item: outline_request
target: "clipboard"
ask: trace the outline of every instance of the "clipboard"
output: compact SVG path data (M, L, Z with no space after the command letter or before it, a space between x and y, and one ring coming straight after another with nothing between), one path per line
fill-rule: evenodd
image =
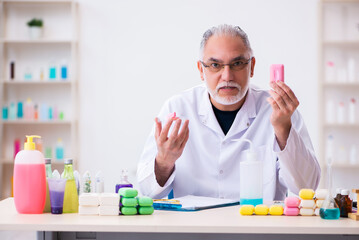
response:
M200 210L207 209L222 207L237 205L239 205L239 201L230 199L224 199L208 197L189 195L183 197L172 199L163 199L159 200L155 199L154 200L153 206L155 210L159 210L182 211L196 211Z

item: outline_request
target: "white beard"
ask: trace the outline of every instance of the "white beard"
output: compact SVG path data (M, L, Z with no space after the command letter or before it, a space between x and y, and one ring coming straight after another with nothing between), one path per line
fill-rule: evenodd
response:
M232 105L237 103L242 100L245 96L247 92L248 88L248 84L242 89L240 85L235 82L222 82L216 86L216 88L214 91L209 88L208 83L205 76L204 75L204 80L207 90L209 93L212 99L213 99L218 103L224 105ZM227 96L223 97L219 95L219 89L223 87L234 87L238 89L238 93L234 96Z

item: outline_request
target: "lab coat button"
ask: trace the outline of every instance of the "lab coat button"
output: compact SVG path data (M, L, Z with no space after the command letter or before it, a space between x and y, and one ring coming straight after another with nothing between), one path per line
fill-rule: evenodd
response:
M221 171L218 173L223 174L223 170L219 170Z
M250 123L248 121L247 126L248 127L249 127Z

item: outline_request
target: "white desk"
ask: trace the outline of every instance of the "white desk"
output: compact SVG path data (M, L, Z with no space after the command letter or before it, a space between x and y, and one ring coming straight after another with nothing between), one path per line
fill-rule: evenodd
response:
M200 239L206 236L206 239L216 239L220 236L221 239L238 238L238 235L244 235L249 237L245 239L254 239L262 234L275 234L273 235L266 235L266 240L273 236L273 239L281 239L289 234L293 235L290 239L307 239L313 237L317 239L321 239L320 235L327 235L324 239L359 239L359 222L348 219L332 220L324 220L319 217L309 217L299 216L295 217L287 216L241 216L239 213L239 206L212 209L193 212L159 211L155 211L153 215L119 216L83 216L76 214L66 214L58 215L46 214L30 215L17 213L14 204L13 198L9 198L0 202L0 230L27 230L49 232L68 232L61 234L73 234L75 237L74 232L91 232L95 239L110 239L114 237L116 233L121 233L122 239L126 236L131 239L136 239L135 234L146 239L157 239L162 236L168 239L170 233L171 239L177 239L173 233L181 235L178 239L186 239L190 236L194 239ZM52 236L54 238L66 239L57 234ZM87 239L91 239L90 235Z

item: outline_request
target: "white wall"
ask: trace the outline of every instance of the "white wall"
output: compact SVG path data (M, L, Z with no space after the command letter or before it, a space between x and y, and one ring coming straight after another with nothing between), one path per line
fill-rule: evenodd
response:
M252 1L236 0L187 0L177 1L155 0L109 1L79 0L80 29L80 120L79 124L80 158L79 170L82 174L87 169L94 175L98 169L105 173L105 191L112 191L122 168L128 168L130 172L130 180L136 184L135 171L145 141L151 129L154 119L165 99L183 90L200 83L200 79L196 67L199 43L203 32L212 26L224 23L238 25L248 33L257 61L253 83L268 88L269 65L273 63L285 63L286 82L293 89L300 101L299 109L304 118L316 150L318 145L317 116L318 111L317 100L318 85L317 74L317 13L318 1L308 0L256 0Z

